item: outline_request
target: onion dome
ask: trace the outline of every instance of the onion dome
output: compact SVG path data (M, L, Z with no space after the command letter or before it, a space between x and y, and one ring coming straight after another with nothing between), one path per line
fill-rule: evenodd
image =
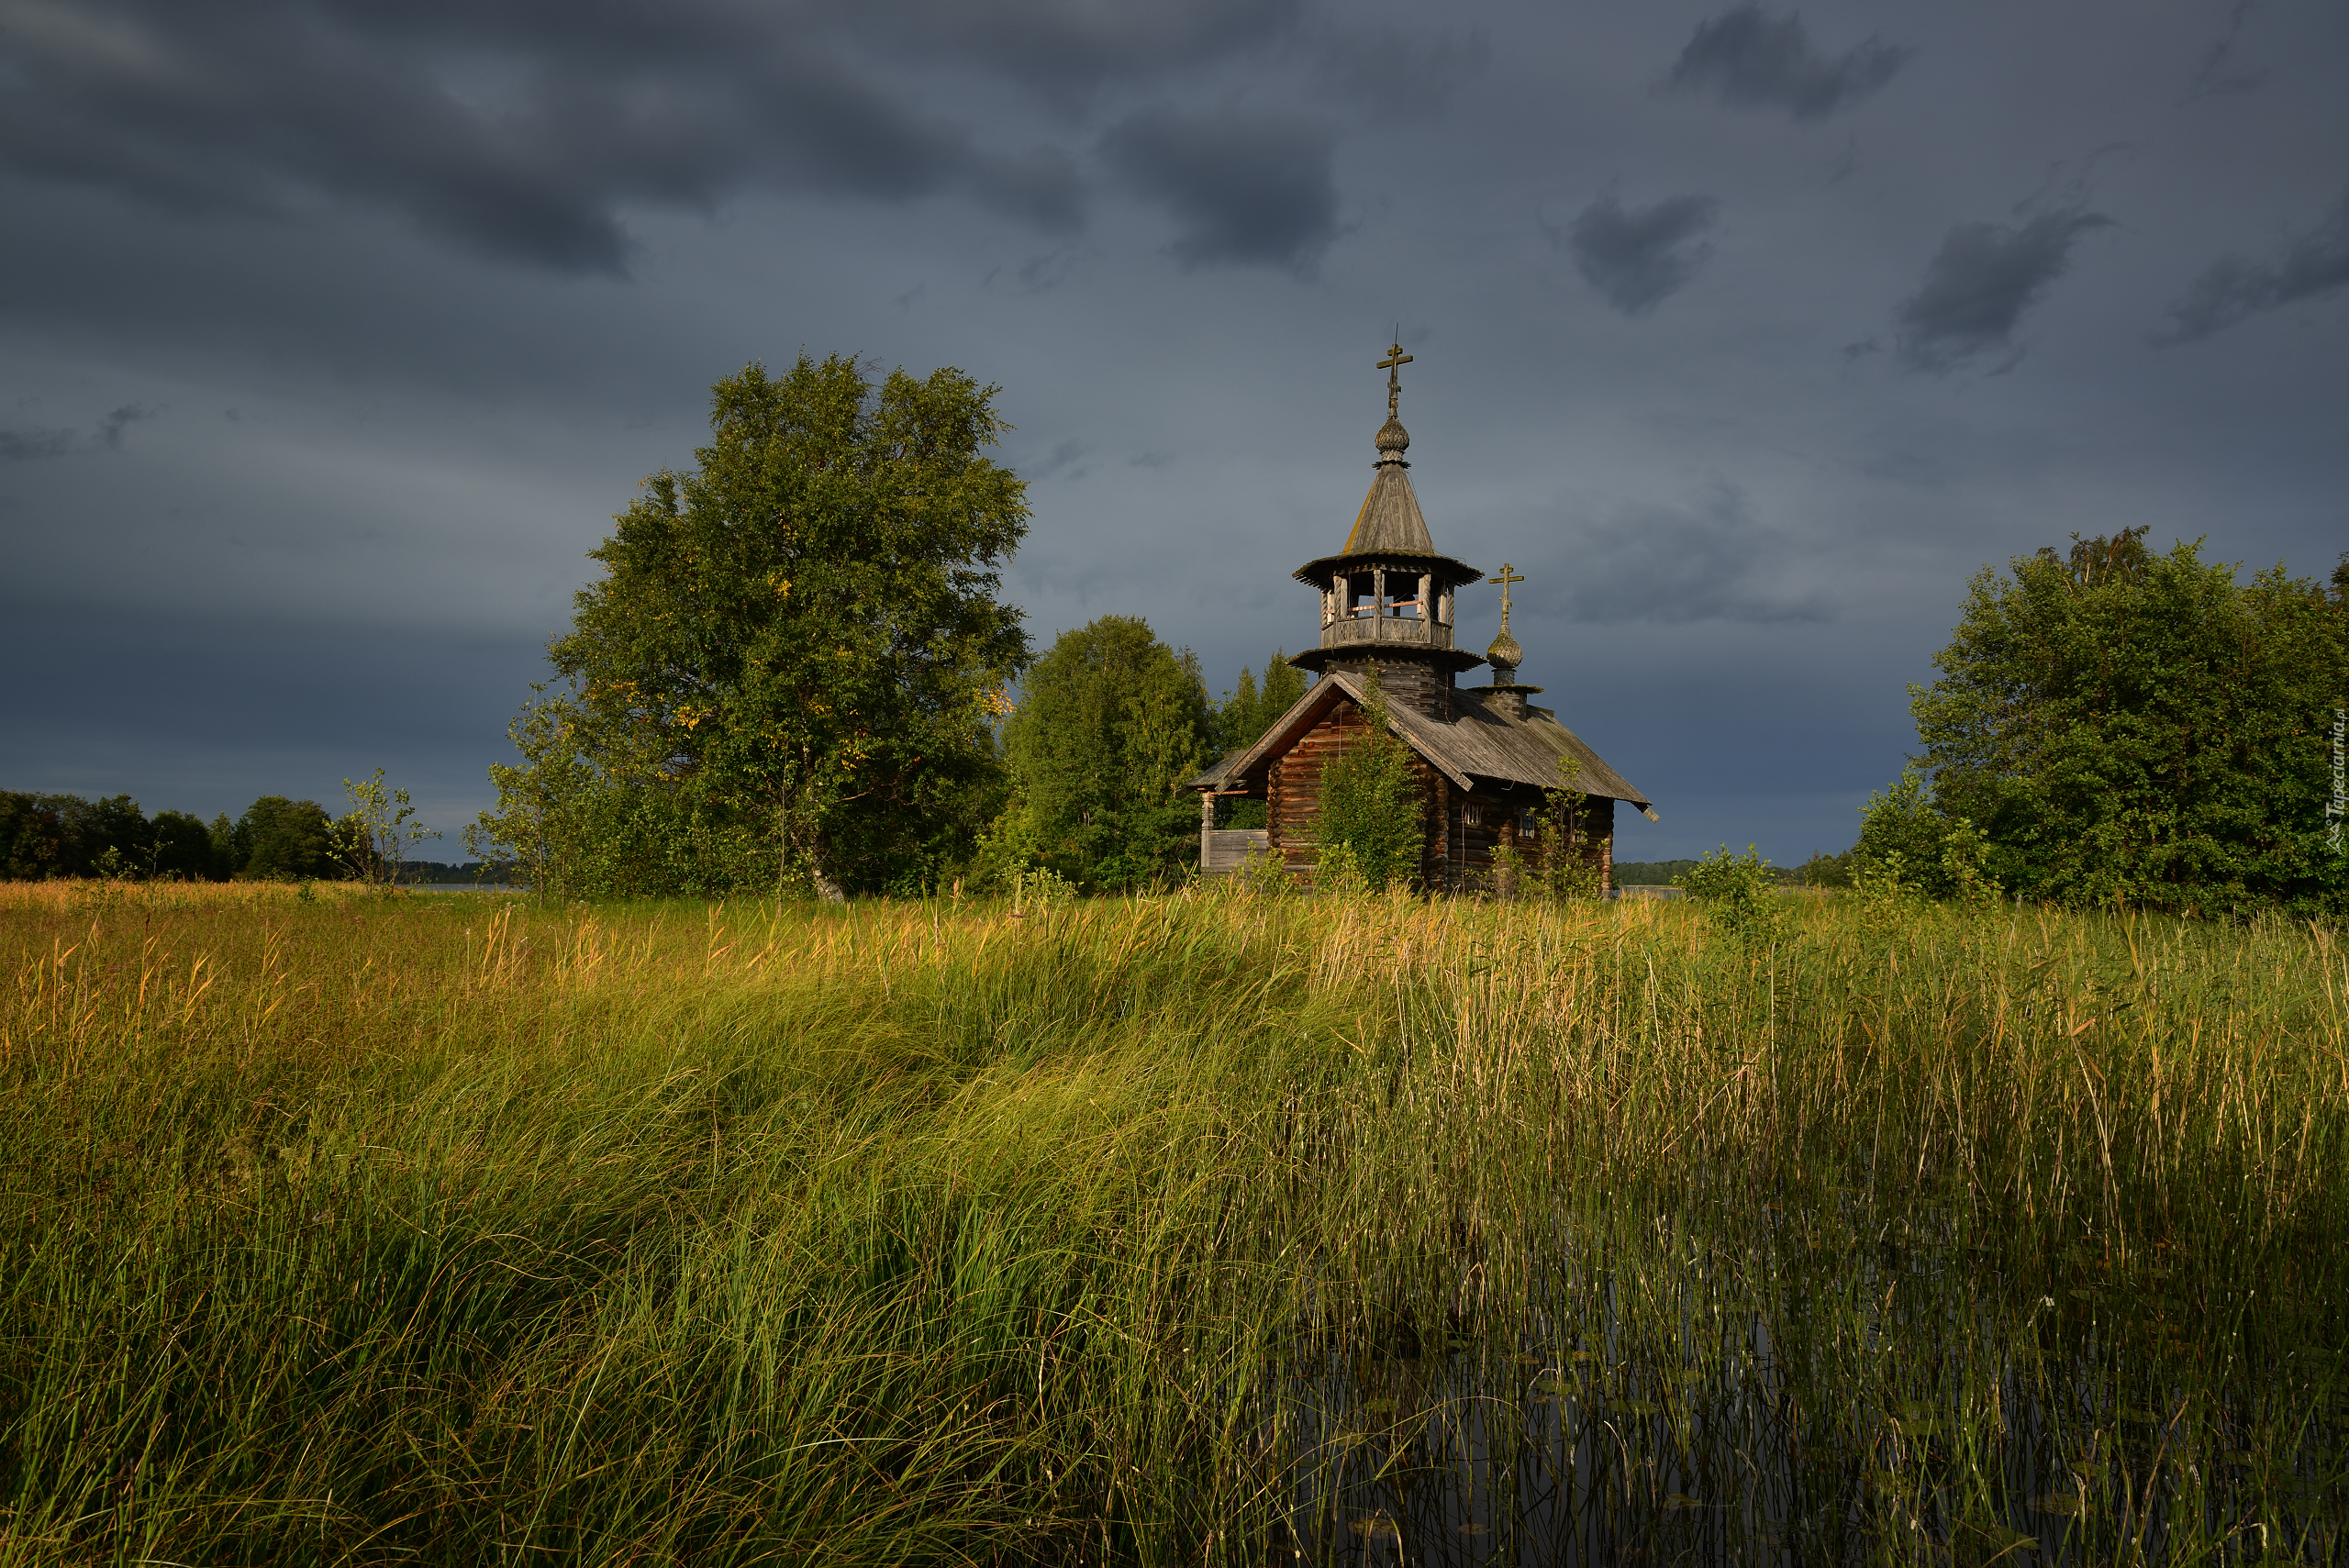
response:
M1498 671L1504 669L1513 673L1523 662L1523 651L1505 626L1487 649L1486 659Z

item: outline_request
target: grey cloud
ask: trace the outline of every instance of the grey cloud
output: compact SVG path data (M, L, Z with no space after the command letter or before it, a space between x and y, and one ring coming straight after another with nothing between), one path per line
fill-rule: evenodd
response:
M1320 122L1288 114L1226 109L1194 115L1163 108L1141 111L1112 128L1102 142L1107 159L1140 194L1166 206L1182 227L1170 250L1187 268L1214 263L1275 265L1308 276L1337 233L1332 135Z
M1899 358L1909 368L1943 373L1983 351L2009 345L2021 316L2069 268L2072 246L2082 233L2112 224L2104 215L2072 208L2041 214L2014 228L1976 221L1949 229L1918 291L1898 306L1895 316Z
M1716 222L1720 205L1713 198L1692 195L1669 198L1644 208L1627 209L1611 192L1590 204L1569 225L1566 242L1581 275L1620 312L1630 317L1642 316L1687 283L1710 253L1710 247L1697 239Z
M1149 5L1117 5L1097 0L996 0L982 6L966 0L870 0L844 11L858 36L890 52L984 62L1000 73L1057 95L1086 95L1106 82L1206 64L1265 46L1293 30L1301 14L1298 0L1165 0Z
M1790 554L1786 539L1757 522L1743 494L1733 485L1719 484L1688 506L1644 504L1624 508L1609 519L1575 532L1570 568L1563 569L1564 606L1575 618L1587 622L1684 624L1698 622L1778 623L1831 619L1829 606L1816 589L1795 589L1773 581L1770 573Z
M1445 106L1463 83L1481 73L1489 62L1490 46L1482 32L1421 37L1389 27L1344 26L1312 42L1313 68L1323 85L1386 120L1422 117Z
M155 417L161 410L153 406L139 404L130 404L117 407L101 419L97 428L97 438L101 444L109 449L119 448L125 429L133 423Z
M83 442L79 432L72 428L0 429L0 461L15 462L62 456L77 450ZM128 425L155 417L162 411L155 406L136 403L118 406L98 421L92 434L96 446L113 450L121 447L123 435Z
M2170 345L2199 339L2262 313L2327 295L2349 285L2349 195L2345 195L2314 230L2288 239L2269 261L2254 261L2239 255L2227 255L2206 270L2171 308L2172 326L2155 340Z
M955 191L1027 224L1065 229L1081 217L1082 193L1073 160L1052 149L1015 154L980 147L962 128L920 109L828 42L822 17L699 3L654 9L565 7L542 0L495 7L368 0L95 0L82 6L17 0L0 34L0 71L16 83L0 101L0 170L112 192L186 213L285 214L324 203L354 202L393 209L433 235L497 256L574 272L619 272L629 247L620 212L632 202L707 211L743 186L775 183L894 201Z
M1090 450L1087 443L1077 438L1070 438L1056 444L1044 459L1021 465L1022 472L1031 483L1058 474L1063 474L1071 482L1089 475L1090 464L1084 462Z
M1813 49L1798 13L1776 19L1750 2L1698 25L1667 78L1669 86L1684 90L1709 90L1724 103L1741 108L1783 109L1797 122L1824 118L1860 101L1890 81L1912 51L1869 39L1833 58Z
M2187 100L2190 102L2206 97L2251 92L2262 84L2268 73L2265 68L2245 68L2236 63L2236 53L2243 33L2254 6L2254 0L2237 0L2230 11L2227 27L2221 37L2205 49Z
M67 429L28 428L25 429L0 429L0 461L16 462L61 456L72 450L76 443L76 432Z

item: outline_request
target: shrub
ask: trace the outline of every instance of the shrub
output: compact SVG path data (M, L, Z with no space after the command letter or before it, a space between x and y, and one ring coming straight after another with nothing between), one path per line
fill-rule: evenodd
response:
M1742 855L1733 855L1724 844L1700 860L1683 883L1690 897L1707 904L1715 919L1730 931L1748 940L1766 940L1774 935L1784 912L1776 892L1776 878L1767 861L1759 857L1752 844Z
M1410 879L1417 871L1420 847L1421 794L1407 747L1391 733L1388 707L1375 665L1364 684L1363 705L1364 735L1325 766L1314 833L1317 885L1327 885L1347 867L1372 891Z

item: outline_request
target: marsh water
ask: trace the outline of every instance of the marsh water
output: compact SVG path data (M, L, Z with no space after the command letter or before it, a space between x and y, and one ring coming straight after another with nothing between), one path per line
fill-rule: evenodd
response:
M2049 1563L2349 1562L2349 1394L2337 1302L2292 1297L2295 1271L2272 1260L2240 1281L2189 1280L2162 1262L2085 1240L2021 1264L1961 1240L1967 1226L1928 1208L1881 1219L1849 1196L1813 1207L1759 1205L1742 1224L1633 1208L1562 1241L1513 1337L1458 1332L1458 1308L1398 1307L1347 1342L1319 1342L1285 1369L1269 1406L1293 1469L1285 1556L1337 1563Z

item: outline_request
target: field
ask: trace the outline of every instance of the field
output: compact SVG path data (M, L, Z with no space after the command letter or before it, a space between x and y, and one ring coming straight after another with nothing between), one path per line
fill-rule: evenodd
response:
M518 1562L2202 1562L2341 1560L2349 1551L2349 962L2322 930L2007 911L1985 915L1792 899L1778 929L1738 934L1684 903L1564 906L1282 898L1243 891L1095 903L542 906L517 897L1 884L0 1563Z

